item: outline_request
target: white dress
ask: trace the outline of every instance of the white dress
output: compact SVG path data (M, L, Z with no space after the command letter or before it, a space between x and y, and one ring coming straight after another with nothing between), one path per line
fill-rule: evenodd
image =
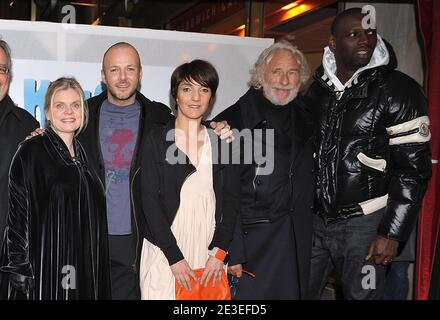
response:
M182 187L180 195L180 205L171 227L172 232L176 238L177 244L191 268L195 269L204 267L208 258L208 247L212 240L215 229L215 207L216 201L213 186L211 145L209 137L205 129L204 143L201 152L197 170L186 179ZM144 239L141 258L140 275L141 299L146 300L175 300L175 280L165 255L157 246Z

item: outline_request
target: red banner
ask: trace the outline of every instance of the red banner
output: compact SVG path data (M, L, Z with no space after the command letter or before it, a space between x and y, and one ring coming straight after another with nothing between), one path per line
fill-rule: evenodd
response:
M418 0L418 7L420 27L425 45L426 76L425 81L425 88L428 99L431 136L431 145L433 164L432 168L433 174L426 193L419 221L418 246L416 264L416 278L415 299L426 300L428 295L436 242L439 229L440 215L440 202L436 199L440 199L440 176L438 170L438 164L440 148L440 40L440 26L438 22L440 19L440 1L436 0Z

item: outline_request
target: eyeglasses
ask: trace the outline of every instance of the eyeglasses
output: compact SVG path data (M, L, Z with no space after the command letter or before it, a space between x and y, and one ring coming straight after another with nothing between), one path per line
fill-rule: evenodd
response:
M237 294L238 284L240 280L238 277L230 275L230 279L229 280L231 295L231 299L233 299L235 298ZM246 270L242 270L243 274L246 274L252 278L255 278L255 274L252 273Z
M5 75L9 73L9 68L5 65L0 65L0 74L1 74Z

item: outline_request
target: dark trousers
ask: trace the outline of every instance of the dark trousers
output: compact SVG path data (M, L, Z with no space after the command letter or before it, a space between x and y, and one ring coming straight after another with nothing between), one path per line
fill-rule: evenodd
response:
M136 300L140 299L139 277L137 273L133 270L132 265L135 258L135 241L133 235L109 235L109 247L111 270L112 300Z
M345 299L354 299L358 300L373 299L382 299L385 283L385 276L386 268L381 265L377 265L372 261L365 261L364 259L368 252L370 246L377 235L377 229L383 215L383 210L367 215L351 218L332 223L326 226L320 217L315 216L313 226L313 241L311 265L311 272L309 288L309 299L319 299L327 282L328 275L334 270L341 283L343 294Z
M299 299L299 292L298 271L296 253L296 246L292 221L291 216L287 215L275 222L250 225L243 226L244 238L247 261L243 266L243 268L255 274L255 279L245 274L238 280L232 293L235 295L234 299L239 300L295 300Z

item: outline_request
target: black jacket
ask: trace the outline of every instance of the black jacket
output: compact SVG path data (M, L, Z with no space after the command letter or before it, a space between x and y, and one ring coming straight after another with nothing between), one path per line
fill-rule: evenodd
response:
M389 55L389 63L373 67L361 72L356 80L343 91L336 92L322 65L315 74L315 81L311 86L307 94L321 114L319 129L318 169L316 203L317 212L328 222L336 220L370 213L381 208L385 208L385 213L378 230L378 235L404 242L412 231L431 173L431 163L426 99L421 88L414 80L402 73L395 70L397 62L391 46L387 44ZM376 204L371 207L371 199Z
M141 188L144 217L147 226L146 239L160 248L171 265L185 258L178 246L170 228L172 224L180 204L180 191L186 178L196 170L184 153L176 147L174 138L167 141L166 136L171 130L175 129L175 120L173 119L165 126L159 126L150 132L143 146L143 152L141 170ZM222 151L233 147L225 141L219 139L212 129L208 128L209 135L212 147L213 175L213 186L216 199L216 208L215 213L216 227L213 238L208 248L218 247L227 252L232 239L237 215L239 210L239 166L222 162ZM167 160L167 150L175 150L178 159L186 159L185 163L170 164Z
M67 147L59 136L51 129L47 129L43 134L23 142L14 157L11 166L9 188L9 206L8 223L6 231L7 241L1 259L1 271L22 276L33 280L33 287L29 289L29 299L33 300L110 299L110 267L108 261L108 247L106 210L104 188L96 174L89 166L84 151L78 141L74 139L76 161L72 160ZM70 285L71 289L66 291L66 285ZM10 298L14 297L13 290Z
M170 109L162 103L151 101L144 96L140 92L136 92L136 100L141 104L141 111L138 135L130 169L130 182L131 208L133 232L136 238L136 255L132 265L133 272L138 274L140 259L140 252L145 231L145 226L142 222L142 209L140 199L140 181L138 178L138 171L140 170L141 156L140 148L144 138L153 126L153 123L159 123L166 124L172 117ZM105 91L98 96L92 98L87 101L89 110L89 119L87 127L78 137L85 150L90 164L96 171L105 187L105 169L101 151L99 133L99 116L102 103L107 99L107 91Z
M240 222L237 226L231 246L231 252L230 265L247 262L245 245L242 240L243 234L242 226L260 223L269 223L290 215L293 221L296 246L296 257L298 261L300 288L302 298L306 294L309 276L312 234L312 211L314 182L313 163L314 142L313 135L315 129L314 116L303 97L299 95L295 100L284 107L290 109L291 133L291 144L289 148L284 145L285 137L278 135L282 129L278 128L276 123L271 122L259 110L262 97L262 92L251 88L239 101L218 115L214 120L226 120L232 128L239 130L250 129L254 135L257 130L275 129L275 165L273 174L267 175L258 175L259 160L252 156L252 164L242 164L241 171L241 191ZM266 151L266 141L262 140L262 149ZM280 173L279 167L288 169ZM281 184L285 186L281 188L275 188ZM245 148L240 148L246 153ZM278 203L281 198L283 203ZM255 144L255 134L253 138Z
M18 144L22 141L33 131L39 127L39 123L25 110L16 106L8 95L0 103L0 248L3 240L3 232L5 227L8 207L8 174L11 161L18 147Z

